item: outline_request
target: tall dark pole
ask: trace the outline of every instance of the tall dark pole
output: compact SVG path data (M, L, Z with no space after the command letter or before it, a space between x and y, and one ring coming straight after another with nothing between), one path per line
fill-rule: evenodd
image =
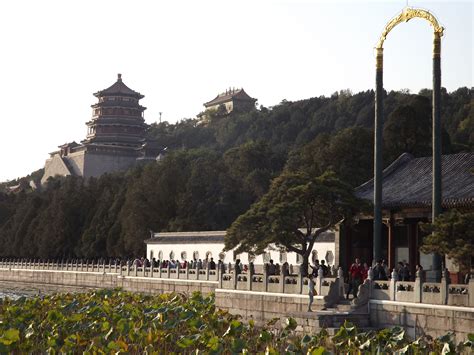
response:
M383 164L382 155L382 150L383 146L382 141L382 134L384 118L383 107L383 48L376 48L376 80L375 103L375 121L374 144L374 214L373 237L373 262L381 259L382 231L382 168Z
M433 158L432 195L432 221L442 212L441 203L441 183L442 185L441 176L441 119L440 115L441 97L441 38L440 33L436 32L434 34L433 53L433 80L432 113L432 150ZM438 281L441 276L441 258L439 254L432 254L432 272L427 274L427 278L431 281Z

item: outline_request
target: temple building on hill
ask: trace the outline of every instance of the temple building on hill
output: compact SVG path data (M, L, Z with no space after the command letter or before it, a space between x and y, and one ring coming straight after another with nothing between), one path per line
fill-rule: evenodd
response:
M204 104L206 111L214 111L222 115L226 115L232 112L246 112L254 109L257 99L251 97L245 92L243 88L239 89L231 88L220 94L212 100Z
M148 126L144 120L145 107L141 106L139 101L145 96L125 86L120 73L116 82L111 86L94 94L99 101L91 106L93 111L91 120L87 122L87 136L80 144L73 142L60 145L59 150L50 153L50 158L46 161L44 174L41 180L43 185L49 177L73 175L87 177L97 177L108 172L124 171L141 161L154 160L162 149L155 141L146 141L146 133Z

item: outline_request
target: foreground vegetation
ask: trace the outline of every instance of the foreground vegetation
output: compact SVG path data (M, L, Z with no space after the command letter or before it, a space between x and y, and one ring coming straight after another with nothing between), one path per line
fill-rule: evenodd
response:
M324 330L314 335L299 335L294 332L298 325L292 318L288 319L286 326L282 328L274 321L261 328L256 328L253 322L244 323L235 316L215 308L213 296L204 297L197 292L190 297L177 294L147 296L115 290L105 290L80 294L60 294L38 298L11 300L0 300L0 353L45 353L146 353L151 354L174 353L265 353L269 354L295 353L323 354L336 352L353 353L382 353L398 351L402 353L451 353L474 349L474 334L462 344L454 345L450 335L437 339L422 338L410 342L402 328L362 333L350 324L346 324L332 337Z

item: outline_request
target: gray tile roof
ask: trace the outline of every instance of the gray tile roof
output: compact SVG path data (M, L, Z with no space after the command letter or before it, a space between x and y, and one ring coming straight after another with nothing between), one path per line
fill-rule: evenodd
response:
M383 171L382 204L383 208L414 207L424 207L431 206L432 192L432 157L416 158L405 152ZM442 207L474 206L474 152L442 155ZM373 201L373 178L355 189L356 195L361 198Z
M107 96L120 95L135 97L139 99L143 98L145 96L127 87L123 82L121 76L121 74L118 74L118 77L116 82L112 85L106 89L99 91L93 95L97 97L103 96Z
M222 94L219 94L217 97L210 101L204 104L205 107L208 107L228 102L234 100L251 101L255 102L258 100L249 96L244 90L245 89L239 89L237 90L230 90Z
M167 244L174 243L178 244L199 243L224 243L224 238L226 234L226 231L199 231L195 232L170 232L154 233L152 238L143 241L147 244Z

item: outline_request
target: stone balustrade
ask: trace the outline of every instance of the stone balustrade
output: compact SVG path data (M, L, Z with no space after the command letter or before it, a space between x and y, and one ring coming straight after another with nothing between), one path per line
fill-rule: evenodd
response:
M424 282L421 273L417 272L415 281L399 281L397 272L393 270L391 279L387 281L373 280L370 283L370 299L429 304L474 307L474 281L473 277L468 284L450 284L449 275L446 270L443 273L441 282L437 283L431 282Z
M169 264L166 268L155 266L140 266L135 263L115 261L66 260L58 261L31 259L1 259L0 264L0 269L21 270L48 270L60 272L78 272L112 274L119 276L179 280L212 281L217 282L220 289L289 294L308 294L308 287L309 279L299 274L289 274L287 269L282 269L278 275L269 275L267 266L255 266L251 264L246 272L236 273L235 266L219 263L216 269L204 268L190 268L188 263L185 268L178 264L172 269ZM470 280L469 284L450 284L448 272L444 272L440 283L424 282L421 274L417 273L415 281L399 281L397 272L393 270L390 280L373 280L373 273L370 268L368 275L368 280L364 285L369 288L369 300L382 300L429 304L474 307L474 277ZM340 267L335 277L324 277L322 268L315 280L316 295L325 297L331 295L339 299L343 298L345 294L345 286L343 280L343 272Z
M128 276L152 278L156 278L211 281L218 281L218 269L210 269L209 267L202 269L197 267L193 269L189 268L189 264L186 268L181 268L180 264L175 268L165 268L146 266L140 266L135 263L121 263L117 261L96 261L82 260L48 261L32 259L2 259L0 262L0 269L35 270L46 270L62 272L86 272L110 274L115 274L119 276Z

